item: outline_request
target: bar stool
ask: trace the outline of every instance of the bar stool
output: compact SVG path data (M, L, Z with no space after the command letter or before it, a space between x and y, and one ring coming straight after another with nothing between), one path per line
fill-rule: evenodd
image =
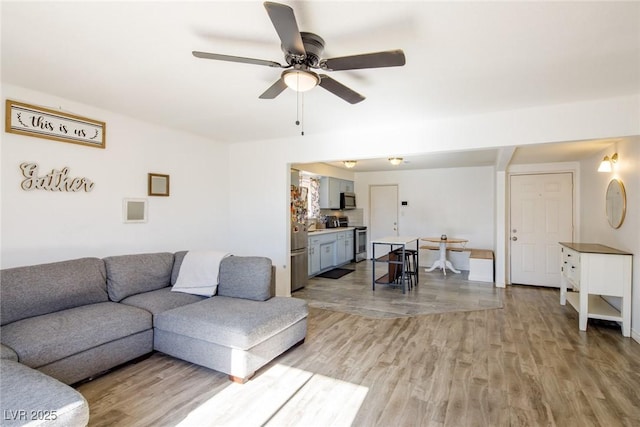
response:
M411 289L417 285L417 261L418 251L411 249L405 249L405 276L408 277L408 288Z
M417 285L417 258L418 254L416 250L406 249L405 247L404 256L404 268L405 266L404 275L405 279L407 282L407 287L410 291L413 288L414 284ZM401 270L398 270L395 279L398 282L402 280L402 274ZM398 249L394 251L399 260L402 256L402 249Z

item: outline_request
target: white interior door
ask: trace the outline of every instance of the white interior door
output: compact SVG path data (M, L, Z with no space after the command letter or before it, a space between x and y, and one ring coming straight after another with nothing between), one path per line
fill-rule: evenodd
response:
M511 283L555 287L560 287L560 250L558 241L573 241L573 173L550 173L533 175L512 175L510 179L510 235Z
M370 240L391 236L398 236L398 185L372 185L370 188L370 223L369 232Z

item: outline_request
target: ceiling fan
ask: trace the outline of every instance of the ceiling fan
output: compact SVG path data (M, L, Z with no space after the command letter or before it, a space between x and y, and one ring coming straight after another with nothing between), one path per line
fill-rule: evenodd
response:
M322 58L324 47L324 40L316 34L299 31L293 9L287 5L265 1L264 5L282 43L281 47L285 55L286 66L274 61L195 51L191 52L195 57L209 59L252 64L286 69L275 83L259 96L260 99L274 99L288 87L299 92L307 91L318 85L337 96L352 104L363 101L365 97L325 74L320 74L312 70L334 71L401 66L405 65L405 58L404 53L401 49L326 59Z

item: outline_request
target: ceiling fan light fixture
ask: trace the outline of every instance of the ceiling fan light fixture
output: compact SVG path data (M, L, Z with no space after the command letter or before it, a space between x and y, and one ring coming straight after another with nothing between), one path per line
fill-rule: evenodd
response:
M349 169L354 167L357 163L357 161L353 160L345 160L347 161L343 161L344 166Z
M309 71L293 69L294 70L287 70L282 73L282 77L284 81L287 86L295 91L300 92L304 92L309 90L313 88L319 84L320 80L319 76L316 73Z
M389 158L388 160L393 166L397 166L401 164L403 162L403 158L399 157L391 157L393 158Z

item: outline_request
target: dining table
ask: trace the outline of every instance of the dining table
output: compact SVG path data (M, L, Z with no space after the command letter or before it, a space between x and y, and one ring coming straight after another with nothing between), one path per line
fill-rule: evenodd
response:
M441 268L445 276L446 274L446 268L450 269L453 273L460 273L460 271L455 269L452 263L447 258L447 244L460 244L463 250L468 240L464 239L445 237L447 238L439 237L423 237L421 240L439 244L439 257L430 268L424 270L427 272L431 272L437 268Z

